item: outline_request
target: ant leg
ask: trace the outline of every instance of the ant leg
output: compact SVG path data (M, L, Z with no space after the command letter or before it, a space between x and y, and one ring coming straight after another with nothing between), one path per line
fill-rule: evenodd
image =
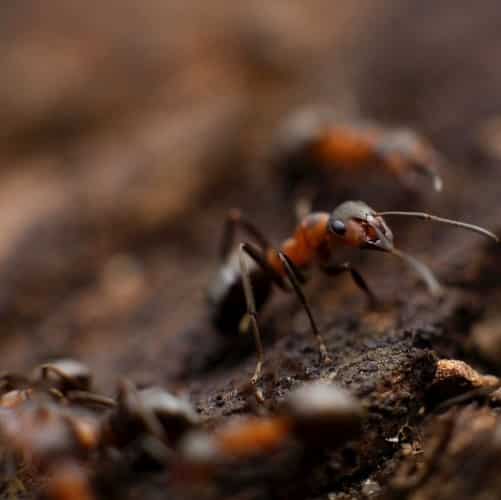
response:
M320 351L324 363L329 363L332 361L329 355L323 338L320 333L301 287L300 281L298 278L298 271L296 270L294 265L290 260L283 252L279 251L278 255L282 262L290 282L295 292L308 316L313 333L316 338Z
M256 382L260 375L263 356L262 345L255 310L255 303L248 271L243 253L245 253L254 259L259 266L266 272L267 272L274 283L284 290L287 290L285 284L281 275L268 265L262 253L255 247L247 243L240 244L240 264L242 272L242 278L249 316L252 324L258 352L258 361L255 374L251 381ZM331 361L323 338L318 329L301 287L301 282L304 282L304 278L300 272L288 258L283 252L277 251L278 254L283 264L290 282L306 312L319 347L321 355L325 362Z
M255 239L261 249L265 249L271 246L267 239L258 228L237 209L233 209L228 212L224 226L223 233L221 240L220 255L222 259L226 258L231 250L235 239L236 229L239 227L254 239Z
M274 269L269 265L263 252L263 251L254 245L249 243L242 243L241 246L244 251L252 258L276 285L284 291L288 291L287 287L282 276ZM304 278L301 274L299 279L304 280Z
M257 318L257 314L252 286L246 261L246 257L252 258L263 270L276 285L285 291L289 291L282 276L268 264L262 250L249 243L241 243L239 247L239 258L242 277L242 281L247 308L247 314L251 323L257 351L258 359L253 377L251 379L251 383L255 385L261 376L262 365L264 360L264 353ZM310 319L314 333L319 343L322 354L325 360L329 360L324 341L319 333L303 294L299 288L298 293ZM299 281L303 281L305 279L299 271L292 271L293 273L293 283L294 288L300 287ZM291 264L287 262L286 266Z
M239 247L239 259L242 276L242 280L245 297L247 308L247 313L251 324L257 351L257 361L254 373L251 379L251 383L255 386L261 375L262 366L264 358L264 353L261 338L257 321L257 314L252 286L246 261L247 256L254 257L248 253L248 244L242 243Z
M363 277L357 269L353 267L349 262L346 262L342 264L337 264L325 266L320 269L328 275L333 276L346 272L350 272L352 278L354 282L358 287L361 291L365 293L369 301L371 308L377 305L379 301Z

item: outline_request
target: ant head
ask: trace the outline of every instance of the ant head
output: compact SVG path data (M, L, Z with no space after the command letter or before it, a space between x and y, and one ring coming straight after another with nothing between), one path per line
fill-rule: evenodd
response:
M381 160L397 173L402 173L407 167L419 174L429 176L433 183L434 190L438 192L442 191L443 186L443 182L438 169L445 161L441 157L426 140L422 138L413 131L408 129L398 129L387 133L377 148L377 152Z
M347 201L338 206L331 214L328 225L330 233L337 239L341 241L345 244L352 247L392 252L394 248L393 241L393 234L382 217L378 215L375 211L362 201Z

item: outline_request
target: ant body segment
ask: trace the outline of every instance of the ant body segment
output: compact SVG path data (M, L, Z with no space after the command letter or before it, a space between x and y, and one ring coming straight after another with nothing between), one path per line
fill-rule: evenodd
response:
M387 128L368 121L358 121L340 120L330 112L309 109L295 113L281 126L272 152L273 162L276 171L286 184L286 189L293 192L297 185L303 180L318 176L322 178L334 171L355 171L372 167L385 171L403 181L409 174L416 173L430 177L435 191L442 191L443 183L438 171L444 162L440 155L427 140L412 130L405 128Z
M305 271L315 266L327 274L332 275L348 272L357 286L365 293L371 303L377 301L375 296L360 273L348 262L333 265L332 259L339 247L374 250L390 253L402 259L421 277L432 295L437 296L442 293L442 288L427 265L394 247L393 234L382 215L404 215L453 225L479 233L499 241L494 234L480 227L419 212L377 212L361 201L347 201L338 206L332 213L322 212L310 213L299 223L291 237L287 239L277 248L273 247L255 226L237 211L230 211L226 222L222 241L221 254L224 264L209 289L209 301L212 319L215 325L224 330L234 328L246 317L252 329L257 350L257 361L251 383L255 385L260 378L264 356L257 319L257 313L269 298L274 284L286 292L294 291L306 313L324 363L329 364L330 359L325 342L318 328L302 289L306 279ZM257 244L242 242L236 250L231 251L237 227L243 229Z

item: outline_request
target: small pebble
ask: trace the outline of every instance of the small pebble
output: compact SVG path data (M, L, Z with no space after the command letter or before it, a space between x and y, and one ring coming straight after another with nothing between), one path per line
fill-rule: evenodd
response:
M445 399L476 389L495 387L501 382L497 377L490 375L483 375L479 373L466 363L459 360L442 359L437 362L436 370L434 379L431 385L431 390L434 396L439 399Z

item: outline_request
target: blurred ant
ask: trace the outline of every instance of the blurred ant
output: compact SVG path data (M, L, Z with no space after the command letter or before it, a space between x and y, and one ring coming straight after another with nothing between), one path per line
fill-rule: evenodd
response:
M2 379L4 384L24 382L34 387L9 390L0 397L0 436L13 458L19 456L37 471L45 473L49 478L44 489L44 497L53 500L90 500L94 497L84 465L89 458L112 448L123 448L130 444L140 444L137 450L149 452L150 456L164 463L181 437L198 424L198 415L187 400L177 397L158 387L138 389L130 382L125 381L120 385L117 401L87 391L91 389L91 376L86 366L68 359L37 367L35 380L7 374ZM92 412L64 404L67 400L73 403L75 399L79 402L113 408L107 414L99 416ZM37 383L47 382L49 378L51 383L48 390L38 390ZM81 397L73 398L73 391L81 392Z
M392 233L382 215L402 215L449 224L479 233L499 241L496 235L480 227L419 212L377 212L361 201L349 201L341 204L331 213L315 212L308 215L299 223L292 237L284 241L278 249L274 248L256 227L239 212L234 210L229 213L223 233L221 255L224 263L210 286L208 296L212 320L221 331L230 331L245 318L251 325L257 350L257 361L251 383L256 384L261 374L264 355L257 319L257 313L269 298L273 283L286 292L294 291L307 315L323 361L327 364L331 361L323 338L317 326L302 289L306 279L305 271L314 266L318 267L329 276L348 272L357 286L366 294L372 304L376 301L375 296L360 273L348 262L340 264L332 264L332 258L339 247L384 251L403 259L424 281L433 296L441 295L442 288L429 268L413 257L395 248ZM247 242L241 243L236 250L232 250L236 228L240 228L256 241L257 245Z
M36 371L40 372L39 376L41 380L57 380L60 387L61 392L66 392L69 390L76 390L89 391L92 384L92 375L88 366L78 361L71 359L60 359L39 366Z
M410 174L415 173L430 177L435 191L442 191L443 183L437 169L445 162L428 141L412 130L402 128L390 129L368 122L358 122L338 120L330 111L310 109L294 113L279 130L272 152L272 162L288 193L296 190L297 186L307 180L313 180L318 177L324 180L325 176L334 171L354 171L372 168L385 171L406 183Z
M52 472L46 484L42 495L42 499L47 500L94 500L96 497L94 493L88 477L87 471L79 464L69 461L58 465Z
M45 474L49 478L44 489L44 497L53 500L89 500L94 498L86 471L83 463L98 446L100 435L99 422L93 415L63 407L49 402L30 400L11 409L4 409L0 414L0 432L7 450L14 454L11 458L18 456L34 470Z
M92 374L88 366L78 361L71 359L60 359L39 366L37 370L39 374L35 380L49 385L51 394L63 400L65 399L71 402L103 407L114 407L116 402L112 399L95 393L91 391L93 379Z
M49 478L44 489L44 497L53 500L85 500L94 498L84 465L89 458L96 455L92 452L103 452L113 447L123 451L131 443L137 450L162 463L171 456L178 441L198 424L198 416L188 400L177 397L158 387L138 389L129 381L120 384L117 402L107 414L102 416L70 406L54 403L47 392L35 392L31 389L14 390L4 394L5 402L0 409L0 434L8 449L21 457L36 470L47 474ZM40 373L46 371L47 365L41 365Z
M112 399L91 392L92 382L92 375L89 368L81 362L71 359L61 359L41 365L36 368L32 377L17 374L7 373L0 374L0 385L4 390L10 391L3 394L0 399L0 406L15 406L17 400L22 401L31 397L34 389L45 391L58 400L63 400L96 406L112 407L115 403Z
M284 447L294 440L304 448L331 447L342 444L359 434L365 413L361 403L347 391L335 385L321 382L316 382L305 385L289 394L281 408L275 415L256 417L233 417L209 433L198 430L189 433L183 440L180 446L181 461L196 466L213 465L233 461L240 461L259 456L270 454Z
M0 415L0 430L8 445L18 451L40 469L45 470L50 467L53 462L64 458L83 459L92 451L96 449L99 442L100 431L98 419L92 414L64 407L45 401L31 400L13 409L3 411Z
M173 395L160 387L150 387L143 389L137 389L132 382L126 380L121 382L116 406L104 421L102 428L102 440L104 445L110 445L122 447L134 441L141 435L151 436L159 442L169 445L175 445L186 431L198 425L198 416L189 401Z

